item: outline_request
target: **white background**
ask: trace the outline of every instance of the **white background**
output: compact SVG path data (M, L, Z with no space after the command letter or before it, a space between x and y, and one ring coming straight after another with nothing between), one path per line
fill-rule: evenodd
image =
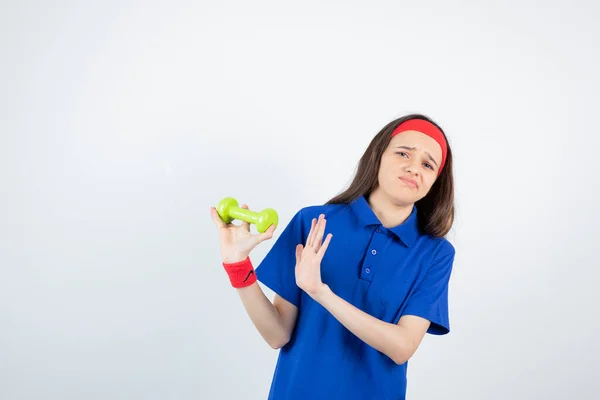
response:
M597 361L599 357L598 194L600 27L600 5L592 1L438 2L371 1L367 2L186 1L152 2L3 2L0 11L0 389L1 399L266 399L277 355L258 335L222 268L216 231L207 210L225 196L233 196L255 209L276 208L283 227L300 207L323 203L346 187L367 144L386 123L408 112L427 113L446 130L455 156L457 219L448 238L458 250L450 287L451 334L441 337L427 336L409 365L408 399L597 399L600 394ZM251 255L257 265L273 243L265 241Z

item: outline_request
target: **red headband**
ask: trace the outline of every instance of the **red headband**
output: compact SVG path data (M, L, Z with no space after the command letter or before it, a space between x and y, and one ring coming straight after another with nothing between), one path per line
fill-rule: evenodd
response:
M442 160L438 172L438 177L441 172L445 163L447 151L447 145L443 134L440 129L433 124L423 119L411 119L400 124L393 132L391 136L392 137L405 131L418 131L436 140L442 150Z

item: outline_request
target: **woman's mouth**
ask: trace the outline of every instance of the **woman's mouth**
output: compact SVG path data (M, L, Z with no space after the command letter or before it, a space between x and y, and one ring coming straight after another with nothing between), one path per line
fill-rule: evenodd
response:
M417 188L417 182L409 178L403 177L398 178L409 186L414 187L412 188Z

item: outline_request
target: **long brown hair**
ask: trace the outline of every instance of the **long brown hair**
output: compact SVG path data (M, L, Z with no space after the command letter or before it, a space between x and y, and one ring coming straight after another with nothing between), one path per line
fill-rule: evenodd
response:
M359 161L356 174L348 188L325 203L328 204L347 204L362 196L368 197L378 184L378 172L382 156L392 138L391 134L398 125L407 120L414 119L423 119L437 126L446 138L447 146L447 154L444 167L426 196L422 199L416 202L419 227L422 232L437 237L443 237L449 232L453 224L455 211L454 202L454 189L452 152L445 133L438 124L428 117L422 114L410 114L391 121L374 137Z

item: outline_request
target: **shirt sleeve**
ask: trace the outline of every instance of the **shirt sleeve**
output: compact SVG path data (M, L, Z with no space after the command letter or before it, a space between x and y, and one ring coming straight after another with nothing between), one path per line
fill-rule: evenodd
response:
M283 298L297 307L299 307L301 293L301 289L296 285L295 274L295 267L296 263L295 250L298 244L305 244L305 237L302 220L302 210L299 210L293 217L277 239L274 244L265 257L254 270L258 280Z
M427 332L436 335L443 335L449 333L450 329L448 306L448 287L455 256L455 249L448 241L447 244L437 257L435 257L432 265L423 280L419 285L414 293L409 297L408 304L402 315L415 315L429 320L431 324Z

